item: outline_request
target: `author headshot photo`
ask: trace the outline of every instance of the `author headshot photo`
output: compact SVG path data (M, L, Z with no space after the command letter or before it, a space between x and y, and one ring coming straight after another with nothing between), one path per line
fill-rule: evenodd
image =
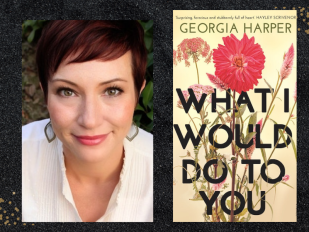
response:
M142 118L134 115L135 110L143 108L140 98L144 91L149 91L145 76L149 57L144 37L145 31L140 21L101 21L57 20L46 22L36 45L36 53L35 57L39 79L37 88L25 87L27 98L35 98L34 90L43 91L42 100L48 111L48 118L41 120L37 119L27 123L22 128L22 222L153 222L153 142L152 127L149 131L133 120ZM23 117L27 112L23 110ZM29 109L28 116L32 113Z

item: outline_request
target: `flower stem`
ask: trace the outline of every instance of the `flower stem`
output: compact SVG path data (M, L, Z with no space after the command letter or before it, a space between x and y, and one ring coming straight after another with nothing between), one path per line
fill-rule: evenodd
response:
M197 64L196 58L194 53L193 55L194 63L196 64L197 74L198 80L198 84L200 84L199 79L199 74Z
M244 179L247 169L248 168L245 168L241 182L241 183L239 190L240 194L241 192L241 191L243 184Z
M217 216L216 221L219 222L220 222L220 218L218 216L218 197L216 200L216 210L215 208L216 212L216 218ZM217 166L219 165L215 164L214 163L215 175L215 180L217 176Z
M267 120L268 120L268 115L272 105L282 84L283 80L281 80L281 81L278 88L275 92L270 105L267 111L267 112L264 122L262 126L260 134L261 132L262 134L262 132Z
M268 159L267 158L267 163L270 160L274 152L282 137L281 134L280 136L271 153ZM296 100L295 102L290 113L288 120L283 130L284 132L291 118L291 116L295 107L295 106L297 102ZM251 190L252 192L253 190L256 182L255 181ZM258 180L261 176L261 174L260 174L257 179ZM247 200L246 201L247 203Z
M230 222L233 222L234 220L234 199L235 183L236 169L236 165L238 157L238 154L236 154L236 159L233 159L232 166L232 182L231 199L231 207ZM236 104L235 100L233 100L233 122L232 127L233 139L232 143L234 141L234 137L235 119L235 104ZM235 156L235 151L233 145L232 148L232 155ZM236 99L235 98L235 91L234 89L233 95L233 99Z

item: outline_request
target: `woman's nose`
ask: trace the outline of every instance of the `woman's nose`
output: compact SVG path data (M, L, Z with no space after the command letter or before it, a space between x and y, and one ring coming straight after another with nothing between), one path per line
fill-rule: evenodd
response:
M88 129L92 129L97 127L102 122L103 116L101 111L102 109L102 104L99 99L95 96L87 96L82 100L79 111L78 122L81 126Z

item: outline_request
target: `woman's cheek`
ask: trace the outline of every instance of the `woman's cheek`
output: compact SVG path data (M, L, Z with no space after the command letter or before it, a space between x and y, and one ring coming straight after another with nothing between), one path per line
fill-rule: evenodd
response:
M123 127L130 128L131 124L132 124L134 109L135 109L135 105L130 102L126 102L126 103L119 104L114 106L112 111L114 112L110 115L115 125L118 125Z
M57 125L52 126L62 127L68 124L76 118L76 114L78 113L77 105L75 104L70 104L70 105L61 101L58 101L55 97L53 98L51 98L49 102L47 107L50 114L50 117L53 123Z

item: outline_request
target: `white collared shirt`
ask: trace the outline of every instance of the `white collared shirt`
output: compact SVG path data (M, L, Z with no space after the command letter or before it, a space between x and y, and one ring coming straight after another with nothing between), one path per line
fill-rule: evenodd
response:
M63 154L61 141L57 138L49 144L46 138L43 130L50 119L34 122L22 127L22 222L82 222L77 210L66 175L66 171ZM105 214L96 222L153 222L153 136L149 133L139 128L139 134L130 142L126 139L124 139L125 156L119 182L116 186L109 201ZM133 135L136 129L132 126L128 136Z

